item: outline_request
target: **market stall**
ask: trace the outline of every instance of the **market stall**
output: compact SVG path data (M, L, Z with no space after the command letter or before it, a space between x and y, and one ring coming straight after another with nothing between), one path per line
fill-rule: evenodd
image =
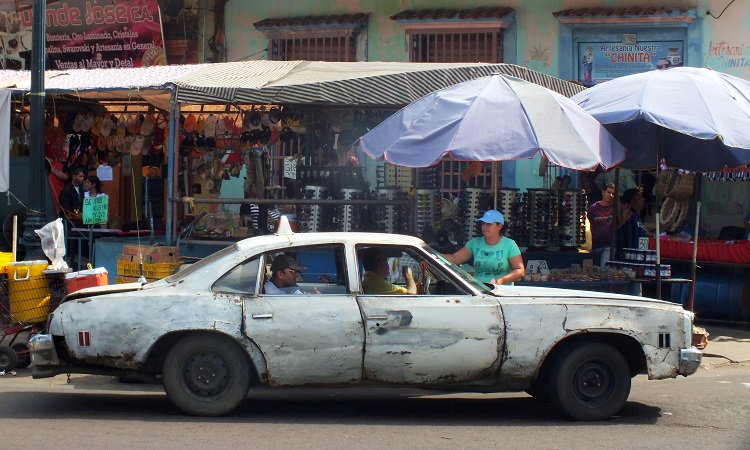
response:
M507 73L554 88L568 97L581 87L525 68L506 64L431 64L250 61L235 63L119 69L47 71L48 127L44 134L62 142L68 154L89 169L112 168L112 178L104 186L110 198L111 213L123 222L107 225L108 232L87 233L95 239L106 234L165 229L164 243L175 243L182 226L205 205L208 214L192 231L202 231L212 245L242 237L239 206L250 204L278 208L278 213L297 213L299 231L377 229L387 232L412 232L416 224L408 219L407 189L414 186L423 206L428 204L437 218L440 205L439 167L413 171L389 164L366 167L357 160L362 157L349 148L354 140L394 110L432 90L494 72ZM22 102L30 83L28 71L8 76L5 85L14 92L21 125L29 107ZM465 184L488 190L493 183L475 183L474 169L459 168L451 175L459 179L468 173L468 182L454 184L453 193L462 192ZM17 155L26 151L24 131L15 138ZM500 176L498 170L481 170L484 181ZM201 246L201 241L187 236L182 242ZM253 183L257 192L247 192Z

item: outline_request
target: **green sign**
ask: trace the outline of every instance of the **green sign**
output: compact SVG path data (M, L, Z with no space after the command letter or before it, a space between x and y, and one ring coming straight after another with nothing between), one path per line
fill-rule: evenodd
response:
M83 209L83 224L88 225L106 223L108 219L108 195L101 195L96 197L90 197L84 198Z

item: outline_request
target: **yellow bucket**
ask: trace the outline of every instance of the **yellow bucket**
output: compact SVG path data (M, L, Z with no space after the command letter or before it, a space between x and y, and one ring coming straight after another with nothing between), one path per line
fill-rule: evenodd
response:
M10 312L14 323L32 323L45 322L49 313L50 305L50 292L48 278L42 273L48 266L47 260L38 260L34 261L28 261L12 262L8 264L7 269Z
M5 272L6 268L6 267L9 263L13 261L13 256L12 252L0 252L0 272Z

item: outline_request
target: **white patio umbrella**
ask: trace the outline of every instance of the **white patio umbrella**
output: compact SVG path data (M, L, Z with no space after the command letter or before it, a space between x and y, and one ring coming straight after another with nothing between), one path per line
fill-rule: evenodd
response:
M732 168L750 163L750 82L727 74L704 68L676 67L620 77L592 87L570 98L602 123L628 150L627 158L621 166L630 169L654 169L662 158L671 167L703 172L720 171L726 166Z
M434 92L407 106L385 120L358 140L359 145L365 153L377 160L383 160L406 167L427 167L435 164L447 155L458 161L497 161L533 158L539 151L556 165L579 170L595 170L599 164L609 169L625 159L625 149L597 121L571 100L544 87L510 76L496 74L490 76L468 81Z

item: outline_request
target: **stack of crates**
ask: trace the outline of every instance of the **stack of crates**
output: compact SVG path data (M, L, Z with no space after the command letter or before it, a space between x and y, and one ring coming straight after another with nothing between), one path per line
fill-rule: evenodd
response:
M141 275L141 260L143 263L143 275L149 282L164 278L172 274L181 263L179 260L179 247L165 246L124 245L122 253L117 260L118 275L115 279L115 284L136 282Z

